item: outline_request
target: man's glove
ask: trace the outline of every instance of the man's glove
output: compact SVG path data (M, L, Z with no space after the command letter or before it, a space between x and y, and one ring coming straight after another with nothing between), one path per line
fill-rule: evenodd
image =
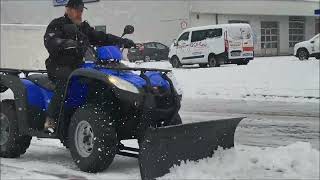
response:
M75 49L79 48L79 43L76 41L71 39L67 39L63 44L63 49L66 50L71 49Z
M132 40L125 38L121 40L121 44L125 47L123 48L128 48L135 47L135 44Z

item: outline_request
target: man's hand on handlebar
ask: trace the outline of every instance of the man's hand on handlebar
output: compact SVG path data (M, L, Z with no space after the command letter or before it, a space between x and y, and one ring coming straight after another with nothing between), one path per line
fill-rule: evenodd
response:
M63 49L67 50L70 49L77 49L79 47L79 43L77 41L70 39L66 40L63 44Z
M128 48L135 47L135 44L132 40L125 38L123 40L122 38L121 44L122 44L124 48Z

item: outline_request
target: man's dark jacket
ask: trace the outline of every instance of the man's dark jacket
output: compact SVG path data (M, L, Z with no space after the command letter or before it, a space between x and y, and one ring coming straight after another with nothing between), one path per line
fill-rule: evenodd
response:
M83 62L85 51L81 48L66 49L68 45L72 40L79 42L80 47L87 43L97 46L102 45L113 45L121 43L122 38L115 36L111 34L107 34L103 32L94 30L86 21L77 26L81 33L70 33L66 29L65 25L69 24L73 24L71 20L65 14L65 16L55 19L48 25L46 32L44 36L44 44L49 53L49 57L46 61L46 66L66 66L75 67L79 65Z

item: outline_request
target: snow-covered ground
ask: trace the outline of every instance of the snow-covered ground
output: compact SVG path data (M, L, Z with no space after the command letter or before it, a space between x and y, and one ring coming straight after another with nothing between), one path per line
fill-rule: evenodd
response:
M269 101L309 102L319 102L319 61L313 58L312 60L306 61L299 61L296 57L290 56L285 56L281 57L264 57L256 58L246 66L228 65L224 65L218 68L200 68L196 65L192 66L188 66L178 69L173 69L171 65L168 61L159 62L139 63L134 64L126 63L130 66L137 67L168 68L173 70L174 73L184 92L184 97L189 98L201 98L234 99L248 100Z
M255 147L236 144L234 148L227 150L218 149L212 158L203 159L198 162L187 162L175 167L171 168L170 173L159 179L258 179L319 179L319 151L312 148L310 143L298 142L287 146L277 147ZM70 153L56 140L38 139L34 138L30 147L25 155L18 159L1 159L1 178L6 180L13 179L77 179L81 180L92 179L106 180L123 179L140 179L140 175L138 163L136 159L117 156L112 164L105 172L94 174L85 173L80 171L73 162Z
M198 162L185 162L178 166L171 168L171 172L159 179L319 179L319 151L312 149L309 143L303 143L299 142L287 146L275 148L263 148L238 145L234 148L226 150L219 149L215 152L214 157L201 160Z
M173 70L184 92L181 115L185 123L238 116L248 116L239 125L236 132L235 147L228 150L218 149L212 158L203 159L198 162L187 162L172 168L170 173L160 179L319 179L319 96L319 61L314 59L307 61L300 61L294 57L265 57L257 58L246 66L225 65L219 68L198 68L194 66ZM63 147L58 140L33 138L32 143L26 154L18 159L1 159L1 179L140 179L138 160L131 158L117 156L111 166L102 173L92 174L80 172L73 162L68 150ZM130 63L124 62L130 66L139 67L172 68L168 62ZM136 145L136 141L126 141L132 145ZM2 94L6 98L9 94Z

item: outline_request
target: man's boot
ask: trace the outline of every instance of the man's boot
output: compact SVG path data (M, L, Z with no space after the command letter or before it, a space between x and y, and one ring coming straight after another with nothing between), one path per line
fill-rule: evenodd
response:
M44 126L44 131L50 134L54 133L56 128L56 123L54 119L50 117L46 117L45 123Z

